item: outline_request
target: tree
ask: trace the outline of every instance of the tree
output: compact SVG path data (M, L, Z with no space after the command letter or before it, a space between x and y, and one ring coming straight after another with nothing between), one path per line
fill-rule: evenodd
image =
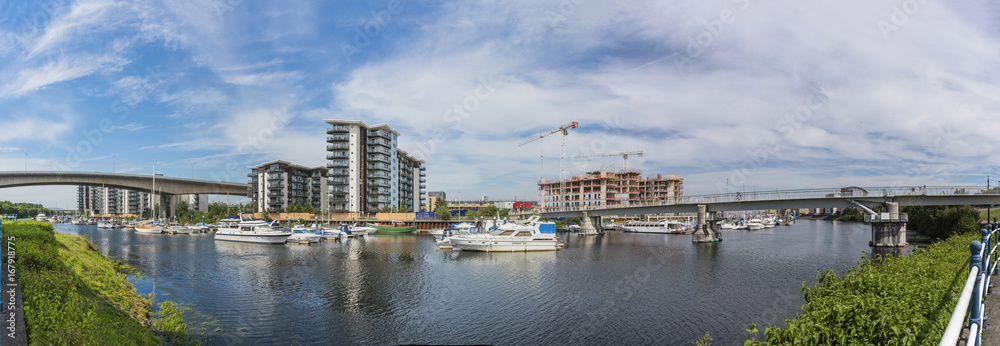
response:
M403 213L408 213L408 209L406 205L403 205L399 207L398 212Z
M448 206L446 202L442 200L438 200L436 204L434 212L439 219L444 220L450 220L451 215Z
M391 212L391 208L389 206L385 206L382 210L383 213L387 213Z

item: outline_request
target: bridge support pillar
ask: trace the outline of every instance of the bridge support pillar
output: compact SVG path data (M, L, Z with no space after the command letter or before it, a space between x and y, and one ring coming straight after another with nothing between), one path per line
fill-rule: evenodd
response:
M872 217L871 221L872 227L872 238L871 245L878 247L889 247L904 246L908 245L906 237L906 227L907 219L900 217L898 202L887 202L885 205L886 211L876 217Z
M580 235L597 235L603 233L601 221L601 217L590 217L587 211L584 211L581 220L581 228Z
M721 237L718 229L717 223L715 219L714 212L712 214L712 220L709 220L709 217L706 205L698 205L698 220L696 229L692 235L692 241L698 243L714 242L721 241Z

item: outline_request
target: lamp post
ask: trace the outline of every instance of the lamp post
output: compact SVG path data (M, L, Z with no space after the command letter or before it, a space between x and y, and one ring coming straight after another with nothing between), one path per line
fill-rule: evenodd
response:
M112 157L113 162L113 166L112 173L115 173L115 159L117 155L118 154L114 154Z

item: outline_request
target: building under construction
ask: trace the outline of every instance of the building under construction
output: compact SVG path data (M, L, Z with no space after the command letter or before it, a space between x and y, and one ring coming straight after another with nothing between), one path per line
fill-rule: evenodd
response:
M626 170L621 172L595 171L568 178L565 182L565 195L560 194L561 186L560 181L547 181L543 178L538 184L540 191L540 202L543 208L558 208L562 206L566 208L622 207L648 204L671 203L683 194L683 178L673 174L665 176L659 174L654 177L643 177L639 171Z

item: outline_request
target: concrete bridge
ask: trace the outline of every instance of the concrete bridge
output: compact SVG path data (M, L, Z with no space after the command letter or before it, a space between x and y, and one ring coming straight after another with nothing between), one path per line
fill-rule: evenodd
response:
M155 176L155 187L156 191L152 191L154 177L150 175L112 173L94 172L48 172L8 171L0 173L0 188L51 185L76 185L100 186L148 192L154 195L154 201L159 197L160 205L171 205L170 214L175 213L178 195L227 194L237 196L246 196L248 192L248 185L244 183L222 182L159 176Z
M866 212L865 221L873 224L873 244L881 246L898 246L905 245L907 215L898 211L899 206L931 206L1000 204L1000 191L990 191L984 186L897 186L893 187L857 187L764 191L749 193L738 192L722 194L689 196L619 207L590 206L586 207L547 208L541 210L541 217L580 217L585 232L596 233L601 224L600 216L672 213L698 213L698 228L693 239L695 242L720 240L718 225L722 218L721 212L734 211L773 210L811 208L841 208L856 207ZM874 212L873 207L882 207L883 214Z

